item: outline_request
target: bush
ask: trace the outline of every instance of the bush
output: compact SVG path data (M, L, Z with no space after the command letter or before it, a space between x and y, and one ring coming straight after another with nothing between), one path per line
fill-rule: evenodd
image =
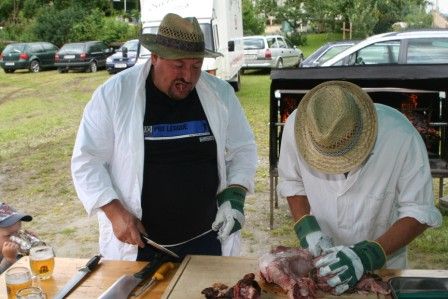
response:
M288 38L292 43L292 44L297 46L306 45L307 43L307 39L306 35L302 34L298 32L292 32L288 37Z

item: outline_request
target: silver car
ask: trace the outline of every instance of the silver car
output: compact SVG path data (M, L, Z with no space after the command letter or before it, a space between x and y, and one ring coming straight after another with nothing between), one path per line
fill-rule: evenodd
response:
M243 70L248 69L270 69L274 68L297 67L303 59L303 54L301 50L295 46L293 46L289 40L280 35L269 35L263 36L249 36L243 37L244 49L244 57L245 61L243 65Z
M377 35L368 38L345 50L323 63L321 66L339 66L389 64L444 64L448 63L448 30L444 29L427 29L425 30L418 30L398 32L390 32Z

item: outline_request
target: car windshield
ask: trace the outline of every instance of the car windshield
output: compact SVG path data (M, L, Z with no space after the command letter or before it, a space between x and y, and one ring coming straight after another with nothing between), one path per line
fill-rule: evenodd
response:
M61 49L61 51L83 51L84 49L84 44L82 43L74 43L72 44L68 44L64 45Z
M127 51L132 51L137 52L138 50L139 44L138 40L131 40L133 41L128 41L124 44L122 46L118 51L123 51L121 50L125 47L129 50Z
M4 53L14 53L12 52L20 53L24 51L25 47L25 45L23 44L11 44L7 46L6 47L3 52Z
M249 39L244 39L244 48L245 50L256 49L264 49L264 43L263 39L259 38L247 38Z

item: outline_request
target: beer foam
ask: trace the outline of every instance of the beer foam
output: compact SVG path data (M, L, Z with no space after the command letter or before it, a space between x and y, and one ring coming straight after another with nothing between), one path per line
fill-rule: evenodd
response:
M27 282L31 280L31 276L30 273L14 273L5 276L5 280L7 284L22 284Z
M37 246L39 247L35 247L31 248L30 255L30 259L33 260L46 260L50 259L54 257L53 250L52 251L51 247L47 247Z

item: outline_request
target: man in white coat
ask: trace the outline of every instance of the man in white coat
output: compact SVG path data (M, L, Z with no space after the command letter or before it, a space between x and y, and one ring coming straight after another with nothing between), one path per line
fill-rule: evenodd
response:
M143 34L139 41L153 53L149 62L137 65L114 76L97 89L85 109L77 136L72 159L72 175L77 193L89 215L97 214L99 221L99 240L100 252L106 259L149 260L155 254L154 250L145 244L141 234L166 247L182 257L188 254L229 255L239 255L240 230L244 223L244 203L246 192L253 192L257 158L254 137L238 99L233 89L227 82L201 71L203 57L216 57L221 54L205 49L203 34L196 18L182 18L175 14L167 14L162 21L157 34Z
M343 81L328 81L315 87L304 96L296 110L288 117L283 134L279 163L279 194L287 199L295 223L294 228L301 246L308 249L314 256L322 256L316 264L321 276L334 276L327 281L337 295L353 287L363 274L385 266L389 268L406 268L406 246L427 228L441 226L442 218L434 203L432 180L426 148L421 136L403 114L388 106L373 103L369 96L357 85Z

